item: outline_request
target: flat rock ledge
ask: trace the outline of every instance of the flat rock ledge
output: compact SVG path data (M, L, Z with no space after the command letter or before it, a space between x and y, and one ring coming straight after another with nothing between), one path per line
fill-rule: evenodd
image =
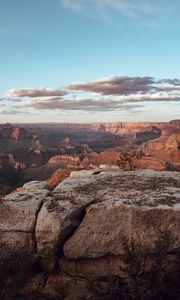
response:
M0 299L63 299L68 300L97 299L152 299L169 299L176 300L180 299L179 274L180 234L180 172L161 172L145 170L130 171L121 171L116 168L100 168L102 169L75 171L56 187L54 191L49 192L47 182L41 182L35 181L25 184L20 192L10 194L0 201Z

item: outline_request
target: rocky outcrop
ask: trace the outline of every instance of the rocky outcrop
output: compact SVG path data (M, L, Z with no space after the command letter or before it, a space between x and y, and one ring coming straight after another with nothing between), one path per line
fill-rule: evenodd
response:
M141 168L150 168L160 170L167 169L165 165L166 161L173 166L168 169L180 170L179 157L179 149L176 148L173 140L173 136L178 135L180 128L178 119L171 122L128 122L106 123L82 124L65 124L61 123L47 124L18 124L14 125L8 124L0 124L0 177L7 178L1 186L4 191L13 189L27 181L36 180L47 180L58 168L66 168L70 169L77 166L85 159L89 164L100 161L100 163L107 164L107 160L111 160L111 154L109 159L104 153L109 150L117 148L121 153L140 150L144 155L139 166ZM174 147L165 147L166 141L168 146L172 143ZM16 176L17 169L20 174ZM150 158L154 156L154 162ZM15 173L15 177L10 175ZM102 151L103 154L98 157ZM5 172L8 176L4 176Z
M48 180L48 185L50 190L56 189L54 188L61 183L65 178L69 177L69 176L71 172L70 170L64 169L60 169L56 171L52 174L52 175Z
M147 142L142 145L141 150L144 154L143 161L146 157L150 157L155 161L162 161L164 165L164 169L166 168L166 164L169 163L175 169L180 169L180 134L170 134L164 133L161 138L150 141Z
M33 269L37 257L36 248L36 242L34 237L35 231L36 222L38 213L42 205L43 200L44 200L50 192L46 189L48 184L41 182L33 182L23 186L23 191L18 193L13 193L6 196L4 200L0 205L0 246L1 250L0 255L0 276L5 276L5 274L10 274L12 271L12 274L20 273L24 270L27 272Z
M75 163L77 164L79 161L80 163L80 157L78 156L62 155L57 155L59 156L55 156L51 158L50 157L49 163L55 164L58 163L63 162L68 163L66 162Z
M6 299L63 299L67 300L94 299L145 299L171 299L178 300L180 295L178 275L180 242L179 230L180 222L180 173L174 172L157 172L148 170L130 171L121 171L115 167L100 169L75 171L55 188L54 192L49 192L47 182L31 182L24 185L21 192L10 194L3 199L0 204L0 215L1 219L0 230L0 299Z

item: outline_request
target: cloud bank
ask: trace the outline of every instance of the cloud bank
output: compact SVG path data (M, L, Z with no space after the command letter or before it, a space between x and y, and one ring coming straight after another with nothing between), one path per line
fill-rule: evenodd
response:
M158 103L164 104L165 103L175 103L176 106L180 99L180 79L158 79L148 76L143 77L115 76L110 76L93 81L72 83L64 87L56 89L44 88L26 88L12 89L6 92L7 97L0 99L1 102L4 106L0 114L16 114L29 112L29 114L38 113L46 111L57 112L71 114L73 112L78 114L81 112L86 113L90 112L97 113L127 112L135 114L151 111L157 103L158 110L160 110ZM75 98L70 97L71 93Z
M124 94L122 95L135 94L141 92L148 92L155 88L153 87L154 79L151 77L125 77L115 76L111 76L106 78L101 79L91 82L79 82L71 84L67 86L67 89L79 91L83 91L99 93L103 95L107 95Z
M63 89L59 89L41 88L22 88L18 89L12 89L6 92L6 96L11 97L39 97L56 96L62 96L66 95L66 91L62 90Z
M111 99L82 99L78 100L70 99L65 99L51 98L45 101L39 100L41 101L34 101L30 103L26 103L24 107L28 108L32 108L36 110L51 110L56 109L54 110L71 111L95 111L93 112L101 111L103 112L121 110L130 110L141 107L144 105L125 103L123 103L123 102Z

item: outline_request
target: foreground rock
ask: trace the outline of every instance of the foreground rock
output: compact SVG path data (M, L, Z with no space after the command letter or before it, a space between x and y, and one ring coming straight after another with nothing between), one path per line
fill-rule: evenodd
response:
M124 255L126 251L124 248L124 241L126 240L130 243L138 243L139 247L147 249L148 253L153 253L156 249L157 242L165 235L169 235L171 242L166 251L173 251L179 246L179 234L180 216L179 212L180 188L180 182L174 178L179 178L179 174L172 176L165 172L160 176L153 172L137 172L125 172L120 176L116 174L107 179L101 178L93 184L93 188L100 203L94 204L87 208L85 217L75 234L65 243L64 250L65 256L75 259L83 257L92 258L103 257L109 255ZM81 194L87 195L92 194L92 184L79 188Z
M12 272L20 272L27 269L28 270L32 268L35 261L37 257L36 252L36 241L34 236L35 232L35 229L38 213L42 205L43 201L47 196L49 192L46 188L47 184L40 182L32 182L24 185L22 189L23 191L18 193L14 193L7 195L0 205L0 249L1 247L0 256L0 275L8 274Z
M37 248L37 252L40 258L43 268L49 270L53 269L57 261L57 258L61 256L62 252L62 248L64 243L73 233L80 223L84 215L86 206L93 202L93 197L86 197L86 199L82 199L77 195L66 193L65 192L62 196L54 194L53 196L46 199L37 219L36 230L35 232L36 236Z
M0 242L1 252L0 256L1 276L0 295L2 299L20 298L27 299L63 299L67 300L94 299L156 299L160 300L171 299L178 300L180 296L178 271L179 273L179 264L180 238L179 234L180 220L180 173L173 172L138 171L126 172L120 171L115 168L88 170L74 172L56 187L54 191L50 193L47 189L46 182L33 182L25 185L22 192L8 195L0 205L1 222L0 227L1 238ZM12 268L15 249L19 264L24 268Z

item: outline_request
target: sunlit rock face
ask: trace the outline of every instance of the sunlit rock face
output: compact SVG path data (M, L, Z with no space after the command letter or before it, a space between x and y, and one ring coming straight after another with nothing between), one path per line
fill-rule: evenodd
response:
M113 154L114 149L122 153L133 151L139 152L142 156L137 163L137 168L141 169L168 170L180 171L180 154L179 143L180 121L176 120L169 122L126 122L106 123L84 124L20 124L13 125L9 124L0 124L0 195L3 195L22 185L26 182L34 180L46 180L51 177L56 170L61 169L78 169L81 165L85 168L102 164L113 164L114 157Z
M7 195L0 203L0 293L1 299L63 299L67 300L94 299L131 299L131 295L136 299L179 299L179 261L178 256L180 244L179 228L180 224L180 172L160 172L147 170L127 171L121 171L115 167L107 168L103 167L99 169L74 171L56 187L54 191L50 192L48 183L44 181L34 181L24 185L20 191ZM173 289L173 298L170 297Z
M140 148L144 155L140 161L138 165L142 167L144 162L144 166L154 169L159 170L167 169L172 170L180 170L180 134L171 134L164 132L163 132L162 136L159 138L152 141L145 142Z

